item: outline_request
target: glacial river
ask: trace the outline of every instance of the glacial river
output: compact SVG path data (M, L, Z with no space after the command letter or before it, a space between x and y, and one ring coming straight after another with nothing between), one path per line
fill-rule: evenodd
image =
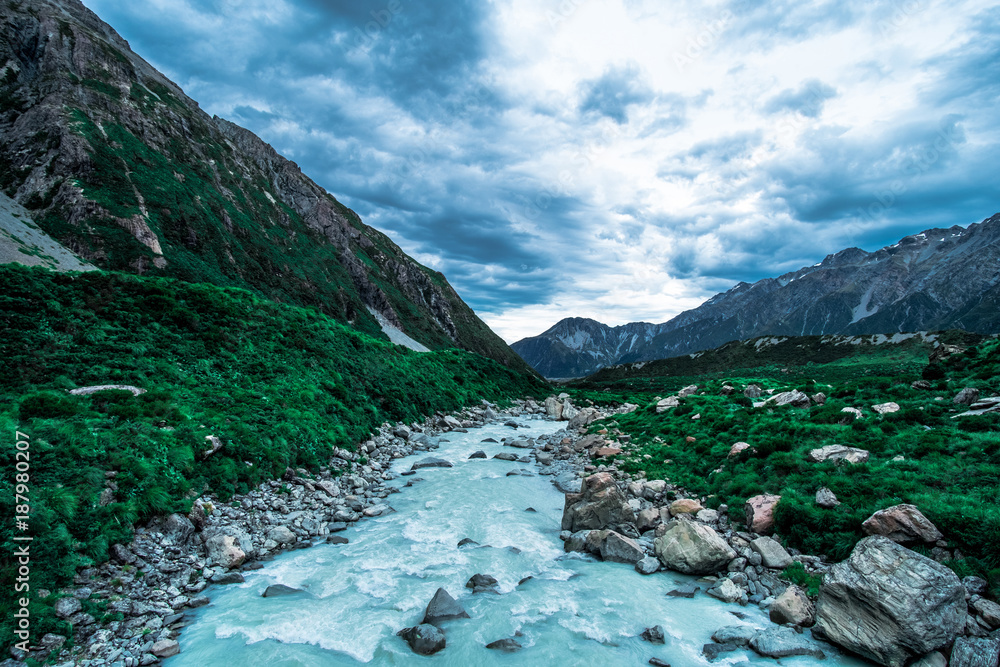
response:
M527 426L516 431L499 424L448 435L433 455L454 462L454 468L429 468L391 482L399 486L417 478L424 479L387 500L397 512L363 521L339 534L349 538L349 545L322 545L283 554L258 571L246 573L246 583L210 589L211 605L192 612L192 622L180 634L181 654L164 662L169 667L265 667L434 664L461 667L494 665L591 666L646 665L652 656L676 667L715 665L779 665L748 650L737 651L710 663L701 654L716 628L744 623L767 628L770 622L758 607L724 604L699 592L693 599L666 597L667 592L695 578L673 573L637 574L630 565L598 562L581 554L565 554L559 537L563 497L547 476L506 476L511 469L536 466L490 459L466 460L480 448L490 457L505 449L521 455L526 452L481 440L546 435L565 425L547 421L518 419ZM446 622L447 648L431 657L416 656L396 631L420 623L425 607L439 586L463 603L471 618ZM829 645L821 645L828 657L822 663L810 657L784 658L779 664L788 667L822 664L829 667L859 666L866 663L837 654ZM477 572L499 579L500 594L473 594L464 584ZM308 590L311 596L261 598L261 593L272 583ZM667 644L654 646L638 637L645 627L663 625ZM510 654L484 648L487 643L514 636L524 649ZM392 470L400 473L428 454L423 452L395 461ZM471 538L484 547L456 547L462 538Z

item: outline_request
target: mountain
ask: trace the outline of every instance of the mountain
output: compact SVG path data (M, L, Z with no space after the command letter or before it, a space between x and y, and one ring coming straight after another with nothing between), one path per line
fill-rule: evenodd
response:
M126 41L77 0L9 0L0 28L0 190L31 211L35 226L97 268L243 288L275 301L315 308L370 335L385 338L380 320L430 349L460 347L527 371L521 359L473 313L441 274L418 264L382 233L362 223L361 219L250 131L205 112L178 87L132 51Z
M1000 332L1000 214L966 228L930 229L871 253L853 247L828 256L819 264L750 284L743 282L662 324L630 323L616 328L582 318L567 318L538 336L518 341L511 346L531 365L548 378L581 377L609 365L668 358L717 347L727 342L771 335L789 336L885 334L957 328L979 333Z

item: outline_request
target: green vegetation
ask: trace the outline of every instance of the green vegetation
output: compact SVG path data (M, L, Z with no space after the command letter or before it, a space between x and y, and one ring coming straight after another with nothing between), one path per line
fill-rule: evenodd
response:
M724 504L739 511L748 497L767 492L783 496L776 511L777 533L791 546L840 561L863 536L861 525L874 511L900 503L915 503L965 558L949 561L959 574L976 574L990 579L992 595L1000 595L1000 504L996 501L1000 480L1000 413L951 419L966 407L953 405L952 399L962 387L976 387L986 396L1000 394L1000 340L990 339L934 365L916 348L850 356L826 364L772 365L729 373L644 378L646 386L657 386L664 395L690 384L699 384L699 392L682 400L681 405L657 415L650 392L632 395L640 410L617 418L621 430L632 435L637 448L619 455L621 469L669 480L695 494L709 496L712 507ZM798 389L810 395L823 391L828 397L825 404L803 409L788 407L755 407L741 392L750 382L775 391ZM869 450L871 460L860 465L807 462L808 451L833 443ZM576 385L592 392L603 385L610 392L624 392L634 378L609 379L597 384L594 376ZM815 505L815 492L821 487L830 487L842 504L832 510ZM900 411L879 417L871 406L891 401L899 403ZM730 447L743 440L752 448L730 458ZM931 379L932 389L913 389L910 383L923 377ZM860 407L865 416L857 420L841 410ZM720 395L726 381L738 388L731 396Z
M0 265L0 434L0 466L15 470L15 430L30 435L32 587L54 590L68 583L77 566L107 560L110 544L131 539L132 525L155 514L189 510L191 498L208 489L226 499L282 474L287 466L315 469L328 461L332 446L351 448L385 420L409 421L481 401L544 394L548 388L531 376L518 373L475 354L453 349L421 354L356 332L314 309L272 303L243 290L113 273L57 274L38 268ZM12 525L0 526L0 584L3 608L13 608ZM33 637L49 630L66 634L66 627L52 615L53 598L33 602ZM87 396L70 396L68 388L105 384L133 385L147 390L137 398L127 391L103 391ZM7 518L14 514L13 477L0 477L0 507ZM206 458L210 434L222 439L222 449ZM111 472L117 491L100 500ZM0 628L5 640L12 636L6 624Z

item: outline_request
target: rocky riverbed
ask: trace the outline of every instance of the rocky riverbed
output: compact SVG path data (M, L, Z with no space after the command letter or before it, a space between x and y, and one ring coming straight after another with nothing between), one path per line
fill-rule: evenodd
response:
M835 647L815 640L831 641L880 664L901 665L914 658L926 665L943 665L948 652L953 665L997 665L963 659L1000 646L996 630L1000 608L982 597L984 584L971 578L961 582L948 569L877 534L862 543L849 560L835 566L785 548L769 536L769 513L777 497L752 498L739 517L753 532L735 529L728 508L706 509L704 499L686 497L683 491L663 481L629 477L611 465L594 465L592 459L628 446L628 436L616 431L613 420L596 434L587 433L589 423L615 413L573 406L565 397L550 397L544 404L524 401L502 412L487 404L452 415L439 415L422 424L387 424L354 452L338 451L318 474L289 470L284 477L223 504L208 491L196 499L189 516L172 515L138 530L132 544L112 546L112 562L81 571L56 610L76 628L72 649L64 648L66 638L47 634L30 656L40 660L48 656L66 664L123 666L154 664L180 652L178 638L193 614L222 586L239 585L275 555L325 542L344 543L343 532L366 518L383 517L392 512L389 500L403 478L390 469L394 460L422 452L429 454L411 467L414 471L452 464L432 456L444 435L485 425L508 423L502 449L491 458L523 465L506 474L547 475L565 496L561 536L565 551L632 565L641 576L674 572L700 577L665 591L676 598L710 596L733 606L758 605L768 613L775 626L720 625L701 649L701 659L710 660L744 650L771 657L835 655ZM783 570L795 560L809 573L828 575L818 603L780 577ZM518 418L540 414L563 422L567 430L536 438L517 436ZM103 624L82 610L81 599L106 601L108 617ZM905 510L879 522L889 533L913 515ZM642 636L654 642L665 630L654 624ZM494 586L486 577L479 582L484 591ZM6 667L23 664L13 659L0 663ZM653 576L650 588L666 581ZM469 459L487 457L477 450Z

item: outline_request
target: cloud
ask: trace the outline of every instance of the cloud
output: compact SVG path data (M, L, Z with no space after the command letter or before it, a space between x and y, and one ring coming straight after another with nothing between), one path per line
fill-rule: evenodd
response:
M775 114L785 111L797 112L806 117L815 118L819 116L826 101L836 96L836 90L816 79L805 82L799 89L785 89L770 99L764 106L764 112L771 114Z
M872 250L924 229L976 222L1000 210L1000 188L994 175L1000 137L994 106L1000 93L1000 10L989 0L957 0L953 3L791 2L614 0L598 3L533 0L462 1L200 0L152 0L145 4L84 0L121 33L137 52L178 83L207 111L246 125L421 262L445 273L462 297L509 341L537 333L566 316L586 316L610 323L663 321L741 280L752 281L818 262L826 255L852 245Z

